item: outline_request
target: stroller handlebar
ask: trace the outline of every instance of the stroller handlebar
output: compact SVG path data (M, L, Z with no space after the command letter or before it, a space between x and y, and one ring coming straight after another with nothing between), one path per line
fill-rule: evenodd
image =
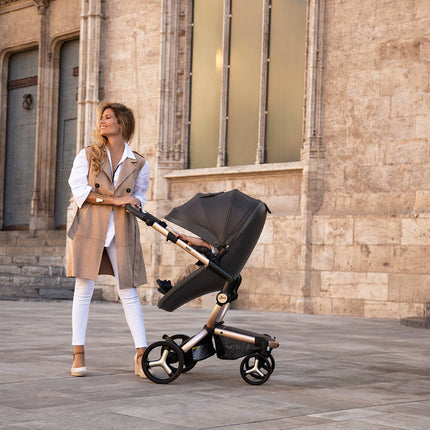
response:
M126 207L127 212L128 211L143 221L149 226L152 226L155 222L164 228L168 225L166 223L160 220L151 214L145 211L137 209L128 203L125 207Z

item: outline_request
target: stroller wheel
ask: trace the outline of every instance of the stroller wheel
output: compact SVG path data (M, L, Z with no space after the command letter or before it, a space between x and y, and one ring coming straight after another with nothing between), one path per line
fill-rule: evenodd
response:
M142 363L142 367L145 374L150 381L160 384L166 384L174 381L182 372L184 360L182 351L176 343L167 341L158 341L148 346L143 354Z
M185 373L189 371L195 366L197 362L193 360L192 355L190 350L189 352L185 353L183 351L184 361L184 366L182 372L183 373ZM189 336L182 334L176 334L172 336L170 336L170 340L174 341L180 347L186 343L190 338Z
M244 380L249 384L254 385L260 385L266 382L269 378L273 370L271 363L268 358L257 352L249 354L245 357L241 363L240 368L241 375Z

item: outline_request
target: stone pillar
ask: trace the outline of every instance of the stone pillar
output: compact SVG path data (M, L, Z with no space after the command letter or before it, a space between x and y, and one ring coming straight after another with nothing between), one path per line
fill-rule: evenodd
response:
M77 139L76 146L77 152L84 147L91 143L91 134L96 122L96 108L99 101L99 88L100 54L101 24L102 15L101 10L101 0L81 0L81 19L80 36L79 59L79 76L77 126Z
M76 154L84 147L91 143L91 134L96 122L96 108L99 101L98 97L99 91L100 49L101 27L101 0L81 0L80 44L79 47L79 76L78 89L77 112L77 129ZM72 198L67 210L67 226L69 227L76 209Z
M38 76L37 114L36 125L35 160L34 185L33 194L31 203L30 226L30 230L53 228L54 219L53 218L54 213L53 209L55 190L51 185L53 183L55 188L55 151L52 151L52 141L51 137L52 123L52 76L51 69L52 55L49 51L49 19L47 15L49 4L49 0L34 0L40 16L40 32L39 53Z
M302 236L300 271L301 269L301 289L303 302L298 304L297 310L306 313L313 313L311 293L312 271L312 233L313 217L322 204L323 196L324 147L321 136L322 92L324 22L325 0L311 0L308 4L307 54L306 63L305 98L304 114L305 118L304 125L304 136L301 156L303 167L301 194Z

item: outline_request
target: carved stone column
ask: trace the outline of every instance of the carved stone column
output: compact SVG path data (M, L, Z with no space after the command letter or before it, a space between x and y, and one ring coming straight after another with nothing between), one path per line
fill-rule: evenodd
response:
M189 96L189 76L187 72L190 68L191 55L190 51L192 34L191 21L192 0L163 0L162 38L161 91L160 106L160 127L158 161L159 165L167 169L179 169L186 166L187 148L185 143L188 139L189 113L188 102L185 98Z
M96 108L99 101L99 88L100 54L101 24L102 17L101 6L101 0L81 0L81 20L80 35L79 58L79 75L77 124L77 139L76 146L77 152L85 146L89 145L91 141L91 133L96 123Z
M34 182L34 186L31 204L30 224L29 228L32 230L53 228L53 212L54 197L55 193L50 184L55 183L55 160L53 156L51 133L52 125L52 68L51 66L52 56L49 50L49 19L47 15L49 4L49 0L34 0L34 3L38 10L40 17L40 33L38 75L37 113L36 122L35 163Z
M325 162L324 147L321 135L322 129L321 119L322 115L322 92L324 37L324 22L325 0L311 0L308 4L307 54L306 61L305 98L304 114L305 118L304 125L304 137L301 156L303 167L301 198L302 230L301 268L302 272L301 281L301 289L303 296L303 302L298 310L307 313L313 313L313 308L311 295L312 269L312 233L313 217L322 204L324 187L323 177Z
M84 147L91 143L91 134L96 122L96 108L99 101L99 88L100 54L101 24L102 17L101 8L101 0L81 0L80 44L79 47L79 76L78 89L77 112L77 129L76 154ZM70 226L76 207L72 198L67 210L67 225Z

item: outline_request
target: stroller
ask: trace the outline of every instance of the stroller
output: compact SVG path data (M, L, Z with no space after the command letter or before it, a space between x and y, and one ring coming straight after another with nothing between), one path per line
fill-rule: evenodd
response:
M277 340L266 334L260 334L224 325L224 318L232 302L238 298L238 290L242 279L240 273L257 242L263 228L269 210L265 204L237 190L211 194L197 194L189 201L171 211L165 219L198 235L218 250L217 259L210 258L178 238L174 230L165 223L150 214L127 205L127 210L153 228L197 259L200 267L180 281L158 301L158 308L171 312L192 300L212 292L218 292L215 306L206 324L198 333L190 337L182 334L164 335L163 340L152 343L146 349L142 359L142 367L147 378L156 383L165 384L172 382L182 373L188 372L200 361L215 355L222 360L232 360L244 357L240 365L240 374L245 381L252 385L259 385L267 382L275 367L275 361L270 351L279 346Z

